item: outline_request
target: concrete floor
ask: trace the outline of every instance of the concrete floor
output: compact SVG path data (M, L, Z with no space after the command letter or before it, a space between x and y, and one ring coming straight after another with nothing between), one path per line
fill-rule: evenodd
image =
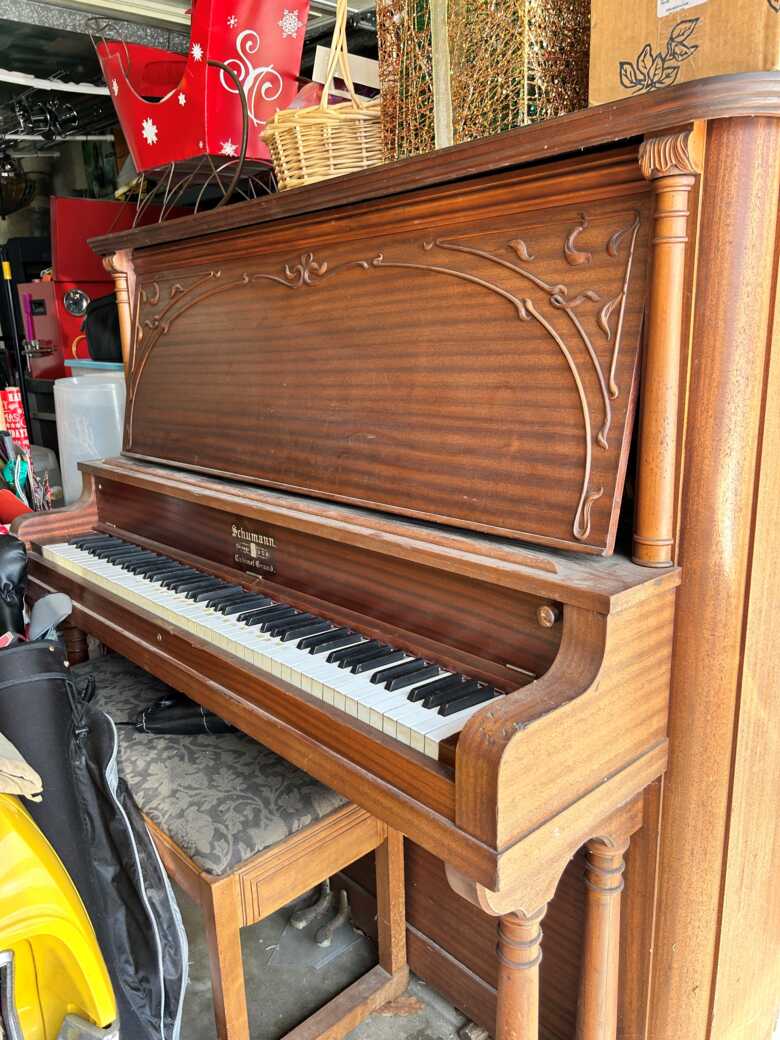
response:
M276 1040L376 963L376 951L373 942L347 924L337 931L329 951L314 944L313 936L323 919L301 933L289 927L290 910L284 909L257 925L242 930L242 951L252 1040ZM349 1040L457 1040L467 1020L419 979L413 979L405 995L373 1015L349 1035ZM190 944L190 980L183 1013L182 1037L188 1040L216 1040L208 960L200 910L183 892L176 891Z

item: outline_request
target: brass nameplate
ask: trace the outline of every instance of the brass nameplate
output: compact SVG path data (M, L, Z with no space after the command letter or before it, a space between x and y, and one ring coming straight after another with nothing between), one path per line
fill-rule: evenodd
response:
M236 565L246 570L257 571L273 574L276 570L276 542L274 538L266 534L262 527L244 518L233 520L231 531L233 543L233 560Z

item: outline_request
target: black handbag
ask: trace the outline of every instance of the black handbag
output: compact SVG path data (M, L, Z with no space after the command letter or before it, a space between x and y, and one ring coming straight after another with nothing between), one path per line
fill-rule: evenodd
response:
M92 300L87 306L81 328L86 337L90 358L95 361L108 362L122 362L122 354L118 309L114 292Z

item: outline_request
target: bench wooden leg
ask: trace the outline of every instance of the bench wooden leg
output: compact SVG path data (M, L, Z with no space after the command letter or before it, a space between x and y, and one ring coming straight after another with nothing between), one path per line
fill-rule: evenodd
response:
M249 1040L249 1028L240 937L241 920L240 913L241 901L237 878L232 875L210 883L202 901L210 965L215 1018L219 1040Z
M401 833L388 829L387 838L375 851L376 874L378 947L380 966L392 976L407 966L406 946L406 928L404 870L404 839Z
M401 994L408 984L409 971L406 959L406 933L403 844L403 835L388 828L385 840L375 850L377 902L377 925L379 956L379 964L285 1036L281 1040L340 1040L364 1020L370 1013Z
M617 1031L618 983L620 940L620 909L623 887L624 855L629 843L627 838L612 848L598 839L587 843L586 894L586 915L579 997L576 1040L615 1040Z

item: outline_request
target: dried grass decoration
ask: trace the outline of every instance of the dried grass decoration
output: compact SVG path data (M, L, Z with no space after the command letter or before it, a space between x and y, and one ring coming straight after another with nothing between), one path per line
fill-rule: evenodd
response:
M320 104L312 107L279 111L268 125L262 136L272 155L279 190L285 190L364 169L383 162L380 98L367 101L359 98L355 91L349 68L346 34L348 9L346 0L338 0L329 62ZM335 105L329 103L329 93L338 67L351 99Z
M590 0L377 0L377 14L385 160L427 152L435 148L483 137L587 107L590 22Z

